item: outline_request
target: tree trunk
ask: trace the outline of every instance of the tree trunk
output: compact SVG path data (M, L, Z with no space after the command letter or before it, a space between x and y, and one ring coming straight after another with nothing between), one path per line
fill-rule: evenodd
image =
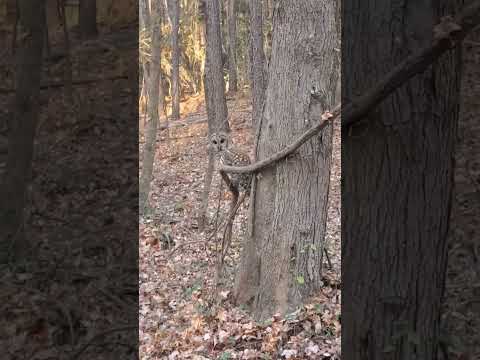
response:
M96 15L97 11L96 4L96 0L80 0L79 13L79 21L80 35L82 40L92 39L97 36L97 30Z
M150 206L148 202L151 184L153 177L153 169L156 146L157 128L159 120L159 107L161 110L164 99L160 86L161 82L160 60L161 54L161 7L160 0L153 0L151 4L151 21L152 53L150 69L150 75L148 81L149 86L148 111L149 115L146 121L145 140L145 144L143 156L143 164L142 171L139 183L140 187L139 202L139 208L142 213Z
M342 347L343 357L348 360L415 359L433 360L437 358L441 298L443 293L447 255L446 239L451 201L454 147L459 105L460 71L460 52L455 50L445 55L425 72L411 79L368 115L364 124L359 124L342 135L342 206L342 236ZM401 7L393 0L384 1L380 10L375 0L366 0L361 3L354 1L344 2L343 15L343 68L342 98L346 101L368 89L407 56L432 42L432 29L441 17L452 12L456 0L420 0Z
M71 50L70 39L67 21L66 10L66 1L64 0L59 2L59 12L62 24L63 31L64 37L65 57L64 72L66 87L66 95L67 105L70 110L73 103L73 72L71 56Z
M17 38L18 25L19 21L19 7L18 0L14 0L15 10L14 12L15 16L13 23L12 40L12 54L15 55ZM13 13L12 5L9 1L10 7L9 5L10 13L10 14Z
M146 120L148 116L148 109L147 107L148 103L148 99L149 69L149 65L147 61L142 61L142 89L140 99L144 98L146 107L145 110L145 114L140 114L140 119L139 130L141 134L144 134L145 124ZM139 12L140 30L146 29L148 32L151 28L151 20L150 9L147 3L147 0L139 0Z
M273 0L263 0L264 8L264 22L265 40L264 44L266 61L266 67L267 69L270 62L272 47L273 19L273 15L274 7Z
M206 11L207 11L206 22L206 44L205 85L209 87L206 99L208 115L210 122L217 131L221 130L226 131L230 131L227 119L228 114L225 93L225 86L222 68L222 44L220 22L220 11L219 0L206 0L207 4Z
M228 83L229 85L228 90L233 93L237 92L238 88L237 81L237 72L236 49L237 38L236 22L237 20L236 15L236 11L235 0L228 0L227 7L227 18L228 34L229 44L228 53L229 59L228 63L229 67L229 79Z
M24 235L24 209L26 205L26 194L30 179L34 147L34 140L39 111L39 102L45 23L44 0L18 0L19 14L19 41L16 47L16 80L15 111L13 120L9 125L7 165L0 191L0 263L5 264L13 255L14 259L21 257L26 245Z
M263 25L262 4L262 0L250 0L249 4L250 6L250 57L251 71L250 71L252 91L252 124L255 125L260 118L265 94L265 59L264 48Z
M180 5L180 0L169 0L168 3L169 16L171 24L172 30L172 68L171 72L172 88L172 115L171 113L172 120L178 120L180 116L180 81L179 74L180 56L179 33Z
M139 11L140 29L150 29L150 9L148 5L147 0L140 0L139 3Z
M206 58L204 84L205 100L208 118L208 135L210 136L213 132L220 131L229 132L228 115L225 93L225 85L223 77L222 52L221 26L220 21L220 8L218 0L206 0L205 15L206 49ZM202 200L199 217L199 228L203 229L206 222L206 215L213 171L213 155L209 149L209 157L202 196Z
M49 36L48 23L46 7L45 5L43 10L45 13L43 16L45 22L44 27L44 42L45 40L44 47L44 53L47 58L50 57L51 51Z
M265 170L256 181L256 194L250 201L253 208L253 228L244 248L235 291L239 303L253 300L248 296L255 295L254 311L257 318L263 319L277 312L286 313L320 288L322 256L326 226L332 143L332 126L328 125L322 133L305 144L291 157ZM260 126L260 137L256 157L261 160L278 151L318 121L323 111L332 108L338 73L338 60L334 51L337 39L335 20L335 3L325 0L301 0L297 1L279 0L274 16L275 32L265 105ZM320 94L314 97L311 92Z

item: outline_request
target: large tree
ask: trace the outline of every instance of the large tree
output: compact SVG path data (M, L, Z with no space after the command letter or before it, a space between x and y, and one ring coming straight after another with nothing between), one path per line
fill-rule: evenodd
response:
M332 128L329 124L322 132L301 147L289 157L265 169L257 179L252 192L251 206L252 224L244 248L235 291L237 301L243 303L252 301L257 318L265 318L278 311L284 313L292 309L321 287L321 265L326 225L332 141ZM255 158L260 161L283 148L320 120L322 112L333 107L334 96L338 73L338 60L334 50L337 39L335 19L335 3L327 0L281 0L276 3L274 18L274 34L269 79L260 127L260 136Z
M229 82L228 80L229 88L229 92L236 92L238 88L237 81L237 62L236 58L237 42L237 23L236 0L228 0L226 8L227 19L228 37L228 64Z
M440 308L444 285L447 255L446 241L451 200L455 135L458 117L460 76L460 51L453 51L441 57L439 61L398 89L378 107L371 111L359 123L342 131L342 298L342 346L347 360L414 359L437 360ZM399 6L394 0L384 1L381 7L373 0L343 2L343 76L342 97L346 102L368 89L410 54L418 51L433 41L433 26L445 15L453 11L458 0L418 1Z
M20 256L27 245L24 236L24 209L26 204L25 200L30 179L34 149L34 141L39 113L39 100L45 25L45 0L18 0L19 31L16 54L15 77L16 89L14 105L14 115L9 124L7 166L0 189L0 263L4 263L14 256Z
M263 25L262 2L261 0L249 0L250 20L250 35L249 44L250 70L252 101L252 123L256 124L261 115L262 105L263 105L266 81L265 80L265 61L264 46Z

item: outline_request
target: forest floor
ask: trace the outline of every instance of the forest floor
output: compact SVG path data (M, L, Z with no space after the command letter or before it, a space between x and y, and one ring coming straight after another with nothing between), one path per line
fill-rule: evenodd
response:
M81 42L76 31L71 31L71 52L73 79L81 82L73 87L73 105L69 100L65 92L64 71L66 62L64 44L55 42L52 34L52 56L44 58L42 83L60 85L41 89L39 101L41 105L35 143L31 190L28 194L28 207L26 212L28 255L11 266L0 268L0 335L1 359L78 359L135 358L137 341L138 273L135 265L137 261L138 197L137 123L138 119L136 83L128 80L128 62L136 69L138 56L137 24L129 28L111 30L103 28L98 41ZM12 103L14 91L4 91L0 97L0 145L6 142L8 123L12 117ZM13 89L14 59L6 48L0 60L0 73L2 77L2 89ZM0 170L5 161L5 153L0 153ZM87 79L95 79L91 82L80 83Z
M126 309L136 305L136 277L120 261L130 253L135 255L134 244L126 248L121 240L129 229L136 228L136 209L106 202L104 191L118 192L119 198L130 193L128 185L136 175L136 159L126 158L137 150L125 148L125 136L136 136L131 121L137 117L127 113L137 106L129 102L131 91L112 92L112 83L75 86L75 97L85 99L87 111L69 110L60 87L41 94L42 105L34 165L34 186L38 196L33 199L29 219L35 262L15 271L1 271L0 283L13 290L0 293L0 344L7 357L30 359L66 358L65 354L91 358L102 349L108 356L121 358L127 350L117 344L128 344L128 339L120 338L85 348L102 330L129 326L137 320L128 318ZM165 131L159 132L152 195L153 213L140 220L140 358L145 359L217 359L244 358L337 359L340 352L340 130L335 128L332 183L329 211L327 245L334 269L325 271L323 289L298 311L282 319L276 318L264 323L256 323L243 308L233 306L231 300L231 282L241 247L246 205L240 210L234 230L234 243L227 261L230 283L220 294L223 300L217 308L206 307L214 276L215 239L208 240L214 230L219 178L215 177L209 209L210 222L205 231L200 233L196 220L206 163L206 116L203 108L192 105L177 124L169 130L168 140ZM456 185L453 208L443 325L451 359L480 359L480 270L478 225L480 220L480 124L478 117L480 106L480 46L478 42L465 45L465 62L457 152ZM74 65L88 58L91 68L103 68L108 76L123 75L121 58L136 58L139 49L131 48L120 54L102 50L100 46L94 56L85 49L73 54ZM248 152L252 145L249 102L243 98L236 107L229 101L234 140L237 146ZM11 95L1 96L0 123L0 146L6 139L6 121L10 116ZM56 80L63 78L63 59L46 64L45 73ZM0 68L5 88L12 87L12 70L5 56ZM124 288L112 280L131 275L131 288ZM119 161L126 166L121 176L108 184L102 182L118 172ZM168 249L162 248L163 240L170 233L176 245ZM107 148L104 139L114 136L120 140ZM222 197L220 217L225 215L228 203ZM105 228L116 236L107 239L103 236ZM115 104L106 114L105 103L111 104L114 98ZM119 88L125 89L124 80L118 78ZM0 171L4 165L4 153L0 157ZM126 128L133 130L131 134L121 133ZM52 162L52 151L59 162ZM100 149L92 155L90 148Z
M207 126L205 109L201 104L197 112L185 115L167 131L159 132L151 196L152 212L140 220L140 357L145 360L158 359L338 359L340 355L340 186L340 127L336 125L335 132L327 231L327 246L333 266L331 270L324 266L324 285L321 291L295 312L281 318L276 317L261 323L255 322L245 309L232 304L232 288L235 269L239 259L245 230L247 205L243 205L235 220L232 246L226 261L227 284L220 291L220 305L209 306L215 274L216 242L215 230L218 217L223 220L228 208L225 187L220 195L220 177L216 174L213 180L208 210L209 223L204 231L199 231L197 221L207 161ZM246 97L228 102L233 141L236 147L252 155L251 105ZM169 244L164 240L171 237L175 244ZM218 203L221 209L216 216Z

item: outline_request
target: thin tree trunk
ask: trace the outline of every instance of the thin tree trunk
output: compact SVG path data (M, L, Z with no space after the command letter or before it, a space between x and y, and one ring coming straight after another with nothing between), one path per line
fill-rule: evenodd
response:
M150 13L150 9L148 5L147 0L140 0L139 3L139 11L140 23L141 29L150 29L150 20L151 16Z
M218 0L205 0L206 4L205 11L206 53L206 61L204 83L205 99L208 118L208 134L209 136L214 132L219 131L230 132L227 116L228 116L225 93L225 85L223 77L222 50L221 25L220 22L220 6ZM199 217L199 227L202 231L206 223L207 217L208 200L213 174L213 154L209 151L209 158L201 202Z
M97 13L96 4L96 0L80 0L79 13L79 19L80 35L82 40L92 39L97 37L97 25L96 21Z
M22 257L27 245L24 232L24 210L26 206L26 194L30 179L34 147L34 140L39 111L40 81L41 77L45 23L44 14L45 0L18 0L20 33L18 37L22 40L18 43L16 54L16 89L14 118L9 127L7 164L0 192L0 263L5 264L13 255L14 259Z
M237 19L236 11L235 0L228 0L226 12L227 12L228 42L229 45L228 50L228 55L229 59L228 63L229 67L229 79L228 83L229 85L228 90L233 93L237 92L238 88L237 81L237 63L236 59L237 29L236 23Z
M159 104L163 104L163 92L160 91L161 77L160 65L161 49L161 7L160 0L152 0L151 9L151 20L152 52L149 81L149 90L148 111L149 115L146 121L146 136L143 157L143 165L139 183L140 187L139 196L139 208L142 213L149 207L148 203L152 178L153 180L153 167L154 163L156 146L157 128L159 120Z
M265 82L265 59L264 48L263 25L262 4L262 0L250 0L249 4L250 6L250 58L251 69L250 73L252 90L252 124L256 124L261 115L262 107L264 101L266 80Z
M64 37L65 47L65 63L64 72L66 87L66 99L68 104L73 105L73 100L72 67L71 54L71 50L70 39L66 15L66 0L59 0L58 4L58 8L62 25Z
M12 42L12 54L15 54L16 48L17 35L18 27L18 22L20 14L19 13L19 4L18 0L15 0L15 18L13 23Z
M50 57L51 52L49 36L48 23L46 7L44 7L44 11L45 13L44 17L45 21L44 29L45 34L44 39L45 43L44 44L44 51L47 58Z
M178 120L180 117L180 80L179 75L180 59L179 30L180 8L180 0L169 0L168 3L171 26L172 26L172 70L171 74L172 88L172 92L171 96L172 102L172 112L171 114L172 120Z
M266 70L270 62L272 47L273 23L273 0L263 0L264 6L264 27L265 35L264 39L265 54L266 60L265 64Z
M454 147L459 105L460 73L460 51L455 50L444 55L423 73L415 76L366 116L365 124L359 123L342 136L342 203L347 204L342 210L342 356L349 360L412 359L437 360L441 301L444 288L447 254L447 238L454 168ZM342 97L347 101L370 87L410 54L432 43L432 28L442 17L453 12L457 0L420 0L401 7L393 0L383 2L380 15L377 1L367 0L361 3L354 1L344 2L342 52L349 55L342 64L343 73ZM365 43L370 44L365 52Z
M147 61L142 61L142 92L140 98L144 97L145 101L145 111L144 115L140 120L140 132L144 135L145 125L148 115L148 101L149 71L149 67ZM150 9L147 3L147 0L139 0L139 10L140 30L146 29L150 31L151 29L151 18Z
M284 313L292 309L321 287L321 268L326 225L332 142L332 126L328 125L319 136L315 137L298 149L295 155L264 170L256 180L256 194L250 201L254 213L252 236L247 238L237 279L235 293L239 302L253 301L243 295L255 296L254 311L257 318L263 319L277 312ZM338 73L338 59L333 50L336 44L335 4L327 0L301 0L297 1L279 0L274 22L275 32L265 105L261 119L259 144L256 156L258 160L263 160L283 147L318 121L324 110L332 109Z

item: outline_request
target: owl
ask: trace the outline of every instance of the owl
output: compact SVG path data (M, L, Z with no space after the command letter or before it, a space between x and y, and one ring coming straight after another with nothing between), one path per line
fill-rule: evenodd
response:
M229 145L229 136L224 132L215 132L210 137L209 144L218 158L220 164L227 166L245 166L251 163L249 156L247 154L231 149ZM240 192L247 192L250 190L251 178L251 174L245 173L229 173L228 176L233 186Z

